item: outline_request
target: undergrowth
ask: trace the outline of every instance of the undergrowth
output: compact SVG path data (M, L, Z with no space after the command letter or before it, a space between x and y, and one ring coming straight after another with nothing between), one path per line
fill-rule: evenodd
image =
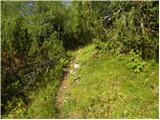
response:
M146 62L141 59L141 54L138 50L135 52L134 52L133 48L129 53L130 57L129 60L128 67L134 70L134 72L139 73L143 71L145 66Z
M55 118L57 114L56 99L56 97L63 71L63 65L64 67L67 63L67 60L63 59L61 59L54 68L51 68L47 71L49 72L44 73L43 78L42 77L43 81L42 82L36 90L29 93L30 102L27 106L26 104L20 101L16 102L19 104L11 111L10 111L8 115L2 117L5 118L30 118L28 119L34 118L38 119L47 118Z

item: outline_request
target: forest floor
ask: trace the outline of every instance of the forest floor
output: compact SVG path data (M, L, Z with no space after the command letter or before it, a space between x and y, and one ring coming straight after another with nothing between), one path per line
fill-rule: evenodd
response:
M129 60L128 61L129 56L123 55L103 54L99 54L95 48L94 44L87 46L71 53L74 58L68 65L64 73L63 79L56 98L58 110L58 114L57 118L68 118L72 119L77 118L158 118L158 69L157 65L153 65L151 61L148 61L144 72L138 74L133 72L133 71L128 69L127 65ZM76 77L73 67L75 63L80 65Z

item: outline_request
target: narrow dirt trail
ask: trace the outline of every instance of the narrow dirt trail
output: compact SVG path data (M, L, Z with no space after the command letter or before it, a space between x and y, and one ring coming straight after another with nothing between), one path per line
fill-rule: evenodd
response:
M65 91L69 88L68 77L70 73L70 69L71 70L73 65L75 62L75 58L72 58L66 68L64 68L64 71L60 85L56 98L56 103L58 111L59 115L60 114L63 101L64 101L64 95Z

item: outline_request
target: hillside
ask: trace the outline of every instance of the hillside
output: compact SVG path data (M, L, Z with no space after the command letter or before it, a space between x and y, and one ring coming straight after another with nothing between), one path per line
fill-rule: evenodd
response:
M158 68L159 64L159 1L67 1L1 1L1 118L25 118L34 119L69 118L155 118L159 118L159 110L158 106L159 94Z
M65 84L67 84L63 94L63 98L60 107L60 114L59 118L72 118L70 119L77 118L158 118L158 67L152 65L152 62L147 62L145 69L146 69L144 73L137 74L127 68L129 56L124 55L102 54L98 54L98 52L95 48L94 44L85 47L80 49L72 53L72 55L75 59L74 63L81 65L75 76L75 71L73 67L74 64L71 64L70 72L66 80ZM79 78L75 80L78 76Z

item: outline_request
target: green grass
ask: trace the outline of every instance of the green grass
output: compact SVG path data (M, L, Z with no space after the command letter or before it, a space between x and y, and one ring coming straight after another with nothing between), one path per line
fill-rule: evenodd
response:
M147 61L147 64L145 66L145 72L139 73L138 74L133 71L128 69L127 65L129 60L129 56L123 55L101 54L102 55L97 54L94 44L93 44L78 50L71 54L76 58L74 62L80 64L80 67L78 71L78 75L80 78L77 82L73 81L75 77L73 73L70 73L68 80L69 85L70 85L67 91L65 91L64 97L64 101L61 109L61 113L58 118L159 118L158 101L158 64L154 65L152 61Z
M129 56L120 54L121 55L105 54L99 54L95 48L96 45L92 44L73 52L68 52L76 59L72 61L81 65L76 75L81 77L76 81L74 81L75 77L76 77L73 71L73 64L71 64L70 74L68 76L68 82L69 86L64 93L64 99L59 113L57 110L55 100L59 84L60 78L61 80L62 66L58 66L54 69L52 69L47 73L43 76L46 76L43 85L30 95L31 101L30 105L26 107L21 107L21 102L19 106L12 110L6 118L159 118L158 101L158 64L153 61L147 61L146 63L144 72L140 73L136 73L132 70L128 69Z
M55 118L57 115L57 111L58 113L56 106L56 96L58 89L59 84L61 79L62 73L62 65L58 65L53 69L52 67L48 72L44 73L43 81L40 82L41 85L35 91L30 92L29 98L31 99L31 103L27 106L23 106L23 102L22 105L18 106L14 109L5 117L3 118L18 118L39 119L48 119Z

